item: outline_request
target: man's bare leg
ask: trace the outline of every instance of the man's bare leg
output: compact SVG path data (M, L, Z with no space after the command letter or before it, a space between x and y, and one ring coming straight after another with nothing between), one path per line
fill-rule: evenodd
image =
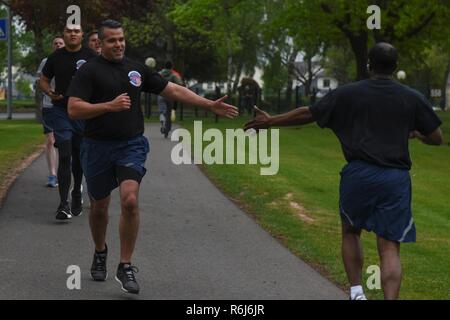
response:
M384 293L385 300L393 300L398 299L401 284L402 276L402 270L400 258L400 243L395 241L390 241L378 236L377 239L378 250L380 258L381 268L381 280Z
M121 183L120 188L121 209L122 213L120 219L119 229L121 246L121 250L120 263L130 263L136 243L139 227L139 209L138 205L139 185L135 180L126 180Z
M364 260L362 247L360 239L361 231L343 223L342 226L342 256L346 273L351 286L361 285L362 281L362 274L363 264Z
M57 174L57 161L56 148L54 147L55 141L53 132L51 132L46 135L47 136L46 145L46 156L49 172L51 176L56 176Z
M91 231L92 236L95 244L95 250L98 252L103 252L106 248L106 234L109 217L108 214L108 210L110 199L110 195L106 198L98 201L91 199L90 203L91 203L89 220Z

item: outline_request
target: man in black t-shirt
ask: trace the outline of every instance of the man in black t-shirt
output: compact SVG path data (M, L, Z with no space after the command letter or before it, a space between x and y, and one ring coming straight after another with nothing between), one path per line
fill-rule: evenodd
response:
M59 161L57 174L59 186L60 204L56 213L56 219L61 220L71 219L72 215L77 216L82 215L82 178L83 174L80 161L80 147L84 125L83 121L76 120L72 120L68 117L67 110L67 106L68 98L66 94L68 88L73 77L77 71L86 61L97 56L90 48L84 48L81 46L83 34L81 26L71 25L65 27L63 35L66 46L57 50L49 56L42 72L39 84L43 92L52 99L53 107L53 126L55 141L55 145L58 149ZM71 171L75 179L71 196L71 204L69 207L68 198L69 190L71 183ZM51 82L54 78L55 86L55 90L51 86Z
M255 119L245 125L245 129L260 129L276 126L300 125L315 122L322 128L331 128L341 143L344 155L348 163L341 172L340 195L340 209L343 236L342 253L344 264L351 286L350 299L355 300L364 300L365 296L362 287L362 277L363 257L360 236L362 229L376 232L378 249L381 262L381 278L385 299L397 299L401 283L400 242L415 242L416 238L414 222L411 211L411 183L409 172L411 165L408 144L410 138L417 138L426 144L439 145L444 142L440 128L441 122L423 95L392 80L392 76L397 66L398 55L396 50L391 44L379 43L370 50L368 67L372 74L372 78L343 86L330 93L311 107L302 107L287 113L272 117L257 108Z
M85 136L81 151L82 163L91 200L90 224L95 247L94 257L91 269L91 277L97 281L105 281L107 276L106 266L107 248L105 240L108 218L108 209L111 191L119 186L122 213L120 223L120 236L121 248L120 261L115 278L126 292L137 294L140 290L135 277L136 268L130 264L138 232L139 220L138 198L140 183L146 172L145 163L149 147L148 141L144 136L144 120L140 105L141 91L157 94L169 99L206 108L219 115L234 118L237 114L237 108L223 103L224 97L216 101L211 101L198 96L186 88L169 82L143 64L128 59L124 56L125 46L124 32L120 23L107 19L98 31L103 53L100 56L86 63L73 80L69 89L69 114L72 119L86 119Z

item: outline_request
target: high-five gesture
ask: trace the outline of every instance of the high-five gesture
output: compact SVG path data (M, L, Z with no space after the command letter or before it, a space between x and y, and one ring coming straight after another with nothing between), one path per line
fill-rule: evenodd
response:
M271 117L270 116L267 112L263 111L257 107L255 105L254 108L256 114L253 120L245 124L244 130L255 129L255 130L266 129L270 127L270 121Z
M220 116L223 116L231 119L236 117L237 115L238 117L238 109L235 107L224 102L228 97L229 96L225 96L215 101L214 102L211 107L211 111Z

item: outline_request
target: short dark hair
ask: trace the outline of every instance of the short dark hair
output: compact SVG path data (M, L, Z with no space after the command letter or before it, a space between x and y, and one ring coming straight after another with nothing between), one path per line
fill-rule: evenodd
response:
M91 31L87 34L87 39L88 39L93 35L97 34L97 36L99 32L97 32L99 31L95 29Z
M369 52L369 62L371 70L378 73L387 74L391 75L395 71L397 67L398 57L398 53L396 48L392 45L384 42L380 42L375 45Z
M165 68L168 69L173 69L174 66L173 65L172 61L166 61L165 64Z
M100 40L103 40L105 37L104 30L108 28L109 29L117 29L122 28L122 24L120 22L110 19L109 19L102 22L98 31L98 35Z

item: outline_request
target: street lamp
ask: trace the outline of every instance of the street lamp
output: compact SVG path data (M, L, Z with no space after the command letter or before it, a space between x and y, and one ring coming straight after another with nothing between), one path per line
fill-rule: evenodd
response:
M154 69L156 66L156 60L154 58L150 57L146 59L145 63L149 68Z
M397 78L400 80L405 80L406 78L406 72L402 70L401 70L397 72Z

